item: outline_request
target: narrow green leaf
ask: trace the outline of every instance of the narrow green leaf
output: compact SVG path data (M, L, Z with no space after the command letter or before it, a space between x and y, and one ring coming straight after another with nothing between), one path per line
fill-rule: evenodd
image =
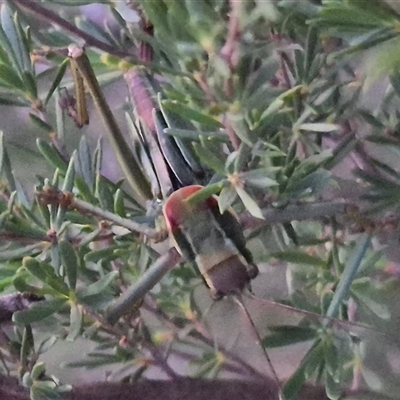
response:
M16 29L16 33L18 37L18 41L20 46L21 57L24 70L29 72L33 74L34 70L30 56L31 52L31 44L30 27L28 26L25 31L24 31L19 18L19 14L16 12L14 15L14 24Z
M239 186L235 186L235 189L238 195L243 203L245 207L250 213L252 215L257 218L262 219L264 219L264 217L261 210L257 204L249 194L243 189Z
M69 285L72 290L75 290L77 280L77 276L79 261L76 252L71 243L65 240L59 240L58 244L61 257L62 263L65 269Z
M12 171L12 169L8 153L5 146L4 135L2 131L0 131L0 174L5 177L6 180L8 184L11 191L15 191L16 189L16 184Z
M343 395L342 386L342 385L339 379L335 379L335 377L330 374L326 374L325 383L325 387L326 393L329 399L333 400L337 400L341 399Z
M218 194L221 190L223 186L224 182L222 181L212 184L211 184L201 189L190 196L186 199L187 203L191 205L195 205L209 198L213 195Z
M45 373L46 369L45 364L42 362L37 362L33 367L32 369L31 376L34 380L38 379Z
M77 295L80 299L84 299L90 296L93 296L98 294L102 292L107 288L108 288L113 281L118 275L118 271L111 271L111 272L107 274L101 278L96 282L88 286L78 290Z
M347 298L349 289L361 265L361 263L370 244L371 238L370 234L364 233L366 234L361 235L356 247L352 253L351 258L347 262L337 287L331 303L328 310L326 315L330 317L334 317L336 315L343 300Z
M313 328L298 326L285 325L281 326L270 327L269 329L271 333L266 336L262 341L262 345L267 348L282 347L290 345L297 343L311 340L316 337L316 330Z
M118 215L124 218L126 217L126 212L124 200L124 192L120 189L118 189L115 194L114 201L114 212Z
M21 107L28 107L31 105L30 104L27 100L17 97L12 94L8 95L7 96L7 97L0 96L0 105L12 106ZM1 83L0 85L1 87Z
M94 179L94 173L92 169L92 160L88 143L85 136L82 137L79 143L79 147L77 157L77 161L79 165L82 176L86 184L90 187L92 187Z
M41 243L36 243L31 245L30 245L8 250L2 250L0 253L0 262L9 261L15 259L21 259L26 256L32 256L37 254L43 251L43 244Z
M295 75L297 83L298 82L302 82L306 81L306 77L304 67L305 63L305 59L304 54L302 49L297 49L295 48L293 54L294 52L294 63L296 75Z
M58 168L61 172L65 173L67 170L68 165L67 163L55 147L50 145L45 141L42 139L38 138L36 142L38 148L40 152L54 167Z
M45 294L43 290L28 284L26 280L27 280L27 276L17 276L13 279L12 283L16 290L22 293L30 293L35 294L40 296Z
M329 123L304 123L299 126L300 131L301 130L308 131L325 133L326 132L331 132L336 131L340 129L340 125Z
M213 151L209 150L208 148L197 143L193 143L193 146L196 153L202 162L216 172L225 175L225 167L224 160L220 158L222 157L216 155Z
M70 314L70 322L69 331L68 335L66 339L68 341L74 341L76 338L80 333L82 329L83 317L83 311L81 306L75 303L71 303Z
M266 189L272 186L277 186L278 182L268 177L267 176L267 170L263 168L259 169L255 169L245 173L241 174L242 179L243 179L245 184L259 189Z
M24 92L25 90L24 84L22 80L12 67L5 64L0 64L0 86L4 86L6 87L13 88L21 92Z
M56 118L57 136L60 140L61 142L65 143L65 137L66 137L65 133L66 123L65 124L66 117L63 108L61 107L62 101L61 102L62 97L60 89L57 89L55 93L55 106Z
M103 155L103 151L102 140L103 139L99 138L96 148L94 152L93 161L93 165L92 170L95 172L93 173L99 174L101 170Z
M84 257L84 261L87 262L98 262L104 259L114 259L118 257L119 256L113 253L117 250L127 248L132 244L128 243L122 243L124 244L113 245L106 248L101 249L97 250L93 250L87 253Z
M70 159L64 179L62 190L66 192L72 192L74 184L75 173L75 169L76 149ZM61 225L63 224L66 211L66 208L60 205L57 210L56 218L55 221L55 225L56 229L60 229Z
M54 128L42 119L36 115L32 113L29 113L29 116L32 121L36 125L40 128L44 130L46 133L50 133L54 132Z
M22 72L24 69L23 64L22 55L20 51L20 46L19 39L16 33L15 27L10 7L6 4L2 4L0 14L1 12L0 40L1 46L5 51L13 67L18 73L22 78Z
M76 156L76 152L75 150L70 159L67 169L64 179L64 181L62 189L64 191L72 191L74 185L75 171L74 165Z
M309 74L312 65L316 55L318 42L318 29L314 25L310 25L308 29L306 47L305 51L304 64L303 68L308 79L304 80L308 83L311 81L310 78L312 79Z
M7 3L7 5L1 9L1 23L5 33L10 43L17 62L20 68L20 72L31 72L30 50L24 46L27 44L25 34L22 30L16 12L13 16L12 10Z
M58 68L58 70L54 80L52 83L48 92L45 99L44 104L47 105L50 99L55 91L58 87L61 82L63 77L64 77L66 69L69 64L69 60L65 59L60 65Z
M115 44L106 33L105 31L89 19L87 19L84 16L75 18L75 22L77 27L82 30L86 32L93 37L109 45L115 46Z
M302 387L310 377L319 367L323 361L323 350L322 345L320 340L317 340L312 347L307 353L301 362L300 366L296 370L295 372L286 382L283 389L285 399L290 400L295 400L299 392Z
M91 190L84 180L78 176L75 176L75 186L81 196L82 196L83 200L93 204L97 204L98 200L92 192Z
M262 114L260 118L260 120L262 120L273 114L277 113L285 104L288 99L293 97L295 95L302 90L303 86L301 85L297 85L281 94L275 99L273 100L267 108Z
M50 299L40 304L38 303L34 304L29 310L19 311L13 314L13 322L20 325L27 325L31 324L35 322L41 321L46 318L59 311L67 305L67 299Z
M108 186L107 182L102 175L98 174L96 178L95 187L95 195L99 201L102 208L104 209L112 212L114 208L114 201L113 196Z
M177 114L182 118L186 119L189 121L195 121L207 127L218 129L223 127L221 123L215 119L207 115L201 113L183 104L176 101L167 100L163 100L162 104L164 108Z
M59 293L65 296L69 296L69 289L61 277L56 275L54 271L53 267L46 263L37 261L36 259L29 257L25 257L23 260L23 266L33 275L41 281Z
M21 367L26 370L29 368L29 364L28 366L29 361L29 357L34 349L34 339L32 330L31 326L27 325L26 325L23 330L23 334L21 342L20 357Z
M369 310L377 316L382 319L389 320L391 316L390 308L388 302L388 296L381 288L377 287L373 284L369 278L356 279L351 286L351 294L354 299L358 302L364 305Z
M295 264L305 265L319 267L323 267L326 265L326 261L318 257L315 257L305 253L298 251L287 251L281 252L271 253L271 257L273 257L279 260Z
M25 88L24 92L30 101L33 102L38 99L38 90L37 86L36 77L29 71L23 71L22 74L22 78Z
M294 400L298 397L297 396L298 393L306 382L307 380L304 373L303 369L299 368L297 368L295 372L286 382L283 388L284 395L284 399L287 400Z
M382 130L385 128L385 124L378 118L369 112L365 110L359 110L358 112L361 116L366 122L374 127L379 129ZM400 98L400 75L399 77L398 88L399 91L398 94ZM366 139L368 140L368 136ZM378 136L381 137L381 135Z
M230 184L224 186L219 194L218 199L219 209L221 214L225 212L228 208L232 206L238 195L234 187Z
M327 338L327 339L323 341L323 351L324 355L325 367L327 374L331 375L332 376L336 376L339 368L340 368L339 363L338 354L338 350L334 344L332 338Z

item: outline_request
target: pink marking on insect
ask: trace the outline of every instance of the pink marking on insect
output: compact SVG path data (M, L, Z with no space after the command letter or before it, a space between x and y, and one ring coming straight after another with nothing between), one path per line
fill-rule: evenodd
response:
M188 211L188 206L184 203L186 199L203 188L203 186L199 185L190 185L177 190L171 194L165 203L163 209L163 213L165 217L168 228L173 232L178 228L181 223L181 221L185 219L185 215ZM198 209L205 206L203 205L209 206L208 202L211 199L213 200L213 205L217 204L217 199L211 198L204 201L206 202L201 202L194 207L189 208Z

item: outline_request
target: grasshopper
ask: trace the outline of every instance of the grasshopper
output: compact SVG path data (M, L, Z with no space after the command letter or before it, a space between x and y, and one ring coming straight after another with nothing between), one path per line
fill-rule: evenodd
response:
M154 197L158 198L157 203L163 202L162 212L165 218L169 235L174 246L155 263L132 287L127 289L122 295L109 309L106 316L109 323L114 324L132 309L137 302L174 266L183 258L197 266L214 299L234 298L243 310L243 314L252 327L257 342L261 342L257 329L253 325L252 319L240 296L248 290L250 281L256 277L258 271L246 246L242 229L233 211L229 209L222 213L219 210L217 197L210 195L195 201L196 196L203 191L202 185L207 185L209 181L208 172L203 170L201 180L196 172L197 165L187 155L187 149L165 133L165 129L171 126L173 118L163 109L158 92L153 97L149 93L149 82L142 69L135 67L125 74L136 111L132 132L137 152L136 156L129 158L119 136L119 131L115 131L115 122L110 116L110 109L105 108L105 102L87 58L82 50L71 47L70 56L77 61L77 66L89 91L94 99L96 108L100 111L111 141L124 156L124 162L127 169L139 171L140 183L136 182L134 187L138 189L142 203ZM323 360L324 345L321 338L312 348L313 355L318 354ZM148 173L155 177L155 182L149 185L151 178L144 173L141 165L146 159L151 169ZM277 383L279 380L267 353L264 353ZM321 318L324 322L322 328L328 328L328 318L314 315L314 319ZM343 322L329 320L329 327L334 322L343 327ZM259 304L265 304L263 299L259 299ZM134 160L130 166L128 160ZM292 311L300 311L286 307ZM148 183L143 183L142 178Z
M258 268L253 262L251 254L247 249L240 225L232 210L228 210L221 214L216 197L211 197L194 205L190 205L190 196L202 189L201 185L191 185L177 190L168 198L163 207L163 212L171 238L179 252L187 260L196 264L209 288L214 299L219 299L228 294L239 293L248 285L249 281L257 276Z

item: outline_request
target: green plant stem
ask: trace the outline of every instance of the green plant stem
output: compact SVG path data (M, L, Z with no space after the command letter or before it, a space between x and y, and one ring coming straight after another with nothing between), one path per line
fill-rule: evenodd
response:
M328 317L332 317L336 316L340 306L345 298L347 298L350 287L360 267L361 263L370 244L371 240L371 233L364 233L361 237L353 253L351 258L348 262L344 270L326 314Z
M117 322L119 318L128 313L131 309L132 311L136 303L141 300L152 287L159 282L162 277L172 268L178 263L181 257L175 248L170 248L167 253L162 256L148 269L146 271L135 284L128 288L112 306L108 309L106 317L108 322L113 325Z
M255 228L267 224L273 224L291 222L295 220L299 221L306 220L316 220L324 217L327 218L344 214L348 211L349 204L344 202L323 202L321 203L299 205L290 205L281 209L275 208L266 209L262 211L264 218L264 220L257 219L248 214L241 215L239 218L243 228Z
M97 216L103 219L114 223L118 225L126 228L131 231L140 233L144 235L149 238L158 239L162 236L162 232L144 225L140 224L128 219L121 217L118 215L106 210L79 199L73 198L70 207L76 209L81 212L85 214L89 213Z

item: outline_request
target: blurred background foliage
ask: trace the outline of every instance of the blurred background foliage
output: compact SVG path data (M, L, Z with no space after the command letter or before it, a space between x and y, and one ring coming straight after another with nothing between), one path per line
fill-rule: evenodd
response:
M1 110L0 173L0 289L4 295L19 292L35 294L40 300L27 309L14 313L12 326L3 323L0 359L2 372L19 376L34 398L56 398L66 387L61 384L93 379L134 381L143 377L235 377L260 380L271 373L246 317L230 297L213 303L196 269L184 262L163 277L131 314L110 325L104 315L114 300L168 250L168 241L154 243L154 237L165 228L159 207L175 188L201 182L209 193L218 194L221 211L233 206L242 221L249 248L261 271L245 300L263 347L268 350L287 399L294 398L306 380L326 387L327 396L333 400L353 391L361 398L399 398L400 351L399 344L399 205L400 97L399 52L400 16L396 3L373 0L289 0L49 1L11 0L2 2L0 20L0 98ZM69 44L85 45L84 57L67 57ZM86 97L90 120L81 119ZM76 368L85 368L84 379L77 377ZM72 78L76 69L84 82ZM75 200L62 195L72 191ZM284 306L267 301L272 298Z

